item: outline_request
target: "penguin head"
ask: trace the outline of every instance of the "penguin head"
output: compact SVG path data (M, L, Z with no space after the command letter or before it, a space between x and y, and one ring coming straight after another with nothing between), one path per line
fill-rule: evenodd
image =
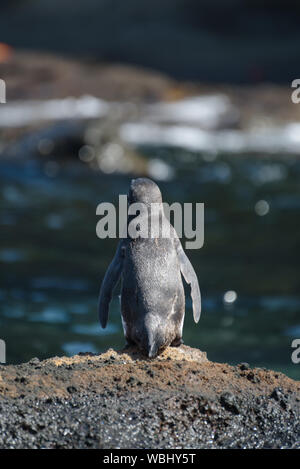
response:
M130 186L128 203L130 204L138 202L148 205L152 203L162 203L162 196L159 188L155 182L148 178L138 178L132 180Z

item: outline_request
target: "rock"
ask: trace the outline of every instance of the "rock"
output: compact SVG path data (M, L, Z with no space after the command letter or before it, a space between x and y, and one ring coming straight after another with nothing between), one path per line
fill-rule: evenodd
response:
M77 392L77 388L74 386L69 386L68 385L67 390L70 394L74 394L72 393Z
M220 398L220 402L223 406L226 409L235 414L239 414L240 412L235 396L231 393L230 392L226 392L222 394Z
M252 382L254 383L258 383L260 382L260 378L256 375L255 375L253 371L252 371L247 374L247 379Z
M187 448L299 448L300 384L280 373L261 369L244 370L242 375L231 365L210 362L204 352L183 345L177 348L168 347L161 355L154 359L145 358L134 346L118 352L111 349L102 355L87 354L70 357L55 357L44 361L34 360L18 366L7 365L0 370L0 407L1 411L0 448Z
M249 370L250 369L250 365L248 363L244 362L239 365L240 370L245 371L245 370Z

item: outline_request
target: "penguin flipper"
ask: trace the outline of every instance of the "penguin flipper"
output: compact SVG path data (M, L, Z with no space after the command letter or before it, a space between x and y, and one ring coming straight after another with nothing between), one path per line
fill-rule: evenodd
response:
M193 308L193 316L196 323L199 321L201 313L201 295L198 280L196 274L192 265L190 261L184 251L181 244L180 239L176 237L174 239L181 272L185 280L191 287L191 293Z
M106 272L101 286L98 303L98 310L99 320L102 328L105 328L107 324L109 310L109 306L112 296L112 292L118 281L120 277L123 268L124 260L124 248L122 240L118 246L116 253L113 259Z

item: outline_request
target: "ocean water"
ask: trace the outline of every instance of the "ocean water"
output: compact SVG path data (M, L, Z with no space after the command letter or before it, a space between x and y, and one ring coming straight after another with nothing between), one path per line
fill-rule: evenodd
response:
M203 304L202 317L197 325L193 323L190 298L187 292L184 340L186 344L206 351L210 360L235 364L246 361L252 366L265 367L281 371L294 378L300 379L300 365L293 364L291 359L293 339L300 338L300 282L299 271L300 249L300 186L300 160L293 154L267 154L261 153L200 151L148 144L139 146L138 151L148 162L152 177L157 180L166 202L203 202L205 206L205 240L202 249L186 251L199 278ZM36 356L41 359L56 355L70 355L80 352L101 352L110 347L120 348L125 345L120 316L119 289L115 290L107 329L102 330L97 320L97 300L100 284L117 245L117 239L99 240L96 235L96 206L103 201L117 203L119 194L126 194L132 176L95 171L78 161L49 161L41 159L29 158L25 160L0 160L0 273L0 338L6 341L8 363L21 363Z

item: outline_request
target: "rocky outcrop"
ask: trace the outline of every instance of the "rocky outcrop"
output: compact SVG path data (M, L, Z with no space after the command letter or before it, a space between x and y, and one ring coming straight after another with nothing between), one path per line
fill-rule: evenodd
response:
M263 369L251 369L247 363L236 366L210 362L205 353L185 346L178 348L168 348L156 359L148 360L133 348L118 352L111 349L101 355L84 354L71 357L55 357L41 362L35 358L26 364L0 367L0 448L82 448L86 447L105 448L251 448L275 447L294 448L299 447L300 427L300 384L280 373Z

